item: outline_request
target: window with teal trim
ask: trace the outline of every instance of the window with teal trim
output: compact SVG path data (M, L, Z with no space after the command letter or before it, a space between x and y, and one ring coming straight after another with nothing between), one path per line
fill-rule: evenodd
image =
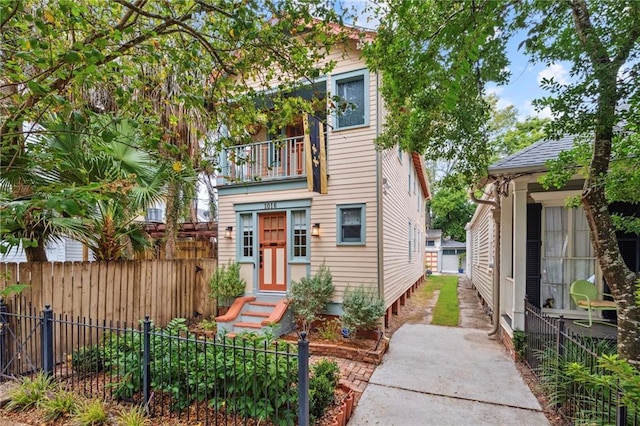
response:
M334 98L333 100L336 105L335 129L340 129L368 125L368 72L365 70L361 70L334 76L334 82L333 86Z
M240 214L241 245L240 252L242 258L253 258L253 246L254 236L253 221L252 214Z
M360 204L358 205L347 205L337 206L338 222L338 244L365 244L365 204Z
M303 211L292 211L291 215L292 219L293 245L293 258L307 258L307 228L306 211L302 210Z

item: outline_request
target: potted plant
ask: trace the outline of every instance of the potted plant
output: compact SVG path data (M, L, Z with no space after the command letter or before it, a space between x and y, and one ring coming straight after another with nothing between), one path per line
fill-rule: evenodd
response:
M231 262L225 267L224 265L216 270L209 281L210 292L209 296L216 299L216 306L218 315L226 313L235 298L243 295L246 287L246 282L240 276L240 264L237 262Z
M463 273L464 271L464 267L466 260L466 252L462 252L458 254L459 267L458 271L459 273Z

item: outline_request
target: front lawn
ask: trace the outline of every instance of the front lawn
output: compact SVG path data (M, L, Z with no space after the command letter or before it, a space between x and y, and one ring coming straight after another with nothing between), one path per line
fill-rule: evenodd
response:
M458 276L451 276L441 275L437 276L433 275L426 279L425 291L431 296L436 290L440 291L438 299L433 311L431 324L435 325L452 326L457 326L459 321L459 307L457 290L458 280Z

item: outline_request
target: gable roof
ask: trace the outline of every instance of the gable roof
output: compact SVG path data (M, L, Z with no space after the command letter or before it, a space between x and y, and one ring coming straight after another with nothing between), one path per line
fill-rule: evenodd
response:
M488 169L489 175L505 175L523 172L540 171L546 170L546 161L557 158L561 152L572 149L574 143L575 135L569 135L556 140L545 140L537 142L527 147L492 164Z
M426 176L425 167L422 157L418 153L414 152L411 155L411 156L421 189L425 200L430 199L431 195L428 180Z

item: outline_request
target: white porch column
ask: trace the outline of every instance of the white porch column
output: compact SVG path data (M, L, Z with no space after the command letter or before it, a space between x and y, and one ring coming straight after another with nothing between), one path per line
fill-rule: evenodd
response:
M515 181L511 184L513 187L513 227L514 231L513 244L513 270L514 288L513 295L514 299L513 304L513 330L517 329L524 330L524 300L526 289L526 266L527 212L527 181Z
M502 309L510 318L513 318L513 292L511 288L507 288L507 286L512 287L512 284L507 282L507 278L513 277L513 228L512 224L513 218L513 205L514 197L510 193L509 196L501 198L501 203L500 238L500 253L496 254L500 257L500 297Z

